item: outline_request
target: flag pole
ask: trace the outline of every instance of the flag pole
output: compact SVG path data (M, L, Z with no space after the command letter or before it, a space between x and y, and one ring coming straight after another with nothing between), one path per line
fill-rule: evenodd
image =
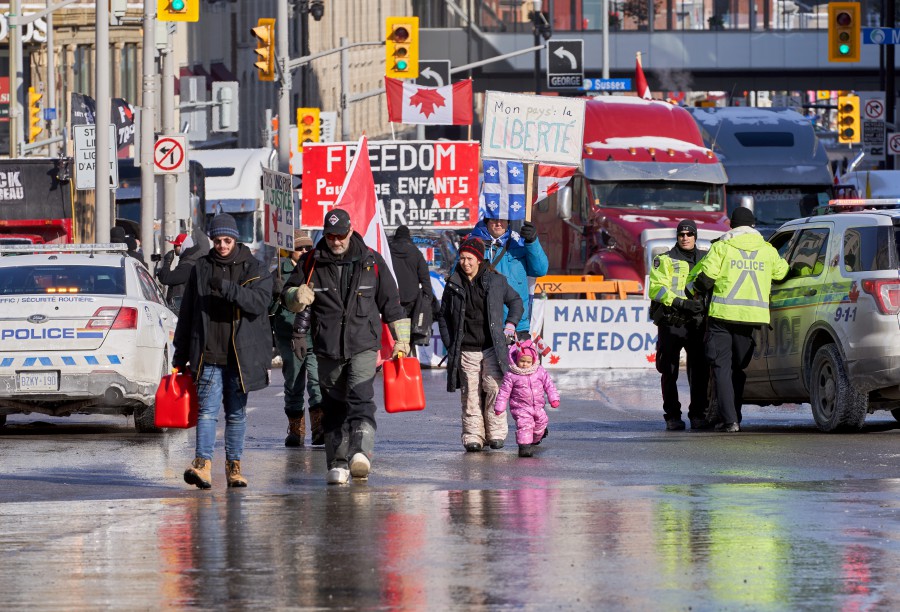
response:
M525 163L526 171L525 193L526 197L525 222L531 222L532 203L533 199L532 194L534 171L535 164L530 162Z

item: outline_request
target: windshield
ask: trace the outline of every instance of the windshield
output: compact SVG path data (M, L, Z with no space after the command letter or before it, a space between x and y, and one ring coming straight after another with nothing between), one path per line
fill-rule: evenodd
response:
M741 197L748 195L754 198L754 213L757 220L757 225L770 225L779 226L784 222L813 215L816 207L828 204L830 197L829 188L821 186L769 189L728 189L728 210L729 214L737 207L741 206Z
M95 266L78 266L40 265L36 266L0 267L0 295L51 294L72 294L79 293L125 295L125 273L123 267Z
M703 183L646 181L610 182L591 181L591 188L594 205L598 207L646 209L653 210L682 210L712 212L723 211L724 199L722 186Z
M254 213L250 212L244 212L240 213L228 213L235 219L239 234L239 241L246 244L251 244L255 242L257 233L254 227ZM214 215L208 214L206 219L208 228Z

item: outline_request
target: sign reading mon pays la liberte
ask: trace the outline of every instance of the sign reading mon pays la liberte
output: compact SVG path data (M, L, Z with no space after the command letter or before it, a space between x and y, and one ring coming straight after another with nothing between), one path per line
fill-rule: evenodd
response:
M482 158L487 159L509 159L529 162L575 166L579 165L582 153L585 103L583 99L528 95L486 91L482 144Z

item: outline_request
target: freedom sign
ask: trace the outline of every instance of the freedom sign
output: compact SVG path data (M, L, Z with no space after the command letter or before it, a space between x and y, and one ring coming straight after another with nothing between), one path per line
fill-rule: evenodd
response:
M263 168L263 177L264 203L266 219L264 240L265 244L290 251L293 250L293 234L294 228L292 190L292 179L291 175Z
M478 222L478 192L479 144L475 142L400 141L370 141L368 145L370 162L383 222L386 227L408 226L412 228L470 228ZM331 209L336 201L357 145L353 143L318 143L304 145L301 220L302 228L321 229L326 210Z

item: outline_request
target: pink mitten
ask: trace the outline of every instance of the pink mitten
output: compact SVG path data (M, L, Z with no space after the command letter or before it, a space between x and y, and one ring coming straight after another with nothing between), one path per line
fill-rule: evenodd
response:
M559 407L560 403L558 400L553 400L555 401L551 401L550 404L553 409L557 409Z

